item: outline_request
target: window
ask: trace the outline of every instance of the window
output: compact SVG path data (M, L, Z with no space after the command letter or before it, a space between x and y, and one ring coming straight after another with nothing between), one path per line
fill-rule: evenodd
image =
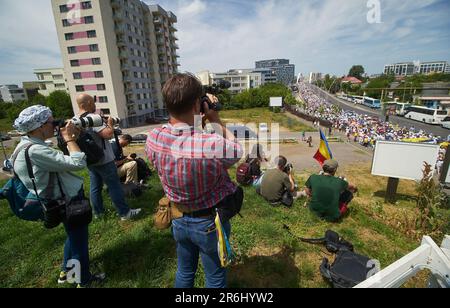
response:
M77 86L76 87L76 92L83 92L84 90L84 86L80 85L79 85Z
M90 24L94 23L94 17L92 16L88 16L84 17L84 20L85 24Z
M80 66L79 60L71 60L70 63L72 67L75 67Z
M95 65L101 65L101 59L99 58L93 58L92 60L92 64Z
M94 30L90 30L92 31L87 31L87 34L88 38L95 38L96 36L96 31Z
M130 24L127 24L127 28L129 32L130 31L131 33L132 29ZM127 13L128 13L128 12L127 11Z
M139 103L138 108L141 112L142 110L142 105L140 104Z
M137 100L140 100L141 98L141 94L137 94ZM141 110L141 109L140 108L140 110Z
M139 89L140 88L139 83L134 84L136 85L136 89Z
M62 21L63 25L63 27L67 27L71 26L71 24L67 19L63 19Z
M110 113L110 109L101 109L101 113L105 115L110 115L111 111Z
M132 43L133 43L133 37L129 36L129 42Z
M136 67L136 61L134 60L132 60L132 66L135 67Z
M106 88L105 84L97 84L97 90L102 91L106 90Z
M100 78L104 77L103 72L101 71L95 71L94 73L96 78Z
M68 6L66 5L60 5L60 13L65 13L69 11Z
M66 41L71 40L75 39L74 38L74 34L72 33L66 33L65 35L65 39Z
M91 9L92 7L91 1L85 1L81 3L82 5L82 9Z
M97 99L99 99L99 103L107 103L108 101L108 97L106 96L101 96Z
M138 73L136 72L134 72L134 77L137 78L138 78Z
M81 73L73 73L73 78L76 79L82 79L82 77Z
M70 47L68 47L68 52L69 54L73 54L77 52L76 49L76 47L72 46Z
M98 44L91 44L93 45L89 45L90 51L93 52L99 51Z

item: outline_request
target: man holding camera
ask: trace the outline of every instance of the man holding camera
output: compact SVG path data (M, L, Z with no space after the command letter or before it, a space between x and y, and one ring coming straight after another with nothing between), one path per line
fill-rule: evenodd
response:
M130 209L125 200L125 196L121 186L120 179L117 172L117 168L114 159L114 154L109 140L114 137L113 119L109 117L106 123L99 127L88 128L98 146L101 146L104 150L104 157L98 162L88 166L91 184L90 187L90 196L94 210L94 214L98 217L102 216L105 212L103 203L102 192L104 183L107 185L109 194L113 203L115 206L122 221L130 220L140 214L141 209ZM96 108L95 102L93 97L86 94L82 94L77 97L77 103L79 108L80 116L87 117L94 115Z
M296 196L295 191L296 187L295 182L293 176L293 169L292 165L287 163L287 159L283 156L280 156L275 159L275 163L277 168L269 170L265 173L263 177L261 182L261 186L257 189L257 193L264 197L269 203L274 204L279 204L280 202L287 206L292 206L293 201Z
M179 288L193 288L200 255L206 277L206 288L226 288L226 270L222 268L218 253L218 238L215 223L216 211L226 208L231 209L242 205L243 191L232 182L227 171L242 158L242 148L231 132L227 130L220 118L216 108L218 101L216 97L208 94L206 102L202 85L196 77L190 74L177 74L167 81L163 89L163 97L170 115L169 125L151 131L147 143L147 153L158 173L167 197L171 201L171 205L183 213L183 217L172 220L173 234L177 244L178 267L175 286ZM201 112L204 118L215 126L215 134L203 133ZM222 224L228 239L231 231L230 219L223 219Z

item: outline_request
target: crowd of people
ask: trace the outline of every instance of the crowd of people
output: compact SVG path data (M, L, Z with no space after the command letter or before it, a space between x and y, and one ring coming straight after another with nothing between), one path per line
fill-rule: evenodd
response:
M408 128L395 125L381 120L377 117L373 117L356 113L351 111L345 111L330 103L325 99L319 96L314 88L309 84L302 81L298 85L299 93L306 105L302 108L299 107L299 111L322 120L331 122L333 128L343 133L347 136L348 141L356 142L366 147L374 147L376 141L384 140L389 141L399 141L415 139L426 140L432 143L437 144L442 138L413 127Z

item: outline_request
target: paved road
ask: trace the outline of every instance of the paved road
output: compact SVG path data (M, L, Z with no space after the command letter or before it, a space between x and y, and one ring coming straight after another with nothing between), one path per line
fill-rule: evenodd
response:
M367 107L359 105L355 105L349 102L339 99L336 97L317 87L315 87L318 95L326 99L331 103L341 106L345 110L350 110L355 112L359 114L365 114L371 116L376 116L383 120L384 120L385 116L381 114L381 111L373 110ZM421 129L428 133L432 133L436 136L440 136L445 139L450 134L450 130L443 128L439 126L426 124L404 118L405 117L390 116L389 121L390 123L409 128L413 125L417 130Z

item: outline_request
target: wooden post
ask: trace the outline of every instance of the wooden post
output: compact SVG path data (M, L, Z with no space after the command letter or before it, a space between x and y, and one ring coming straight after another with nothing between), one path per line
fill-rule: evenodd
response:
M397 178L391 178L391 176L388 180L387 188L386 192L385 201L387 203L395 203L396 196L399 183L399 179Z

